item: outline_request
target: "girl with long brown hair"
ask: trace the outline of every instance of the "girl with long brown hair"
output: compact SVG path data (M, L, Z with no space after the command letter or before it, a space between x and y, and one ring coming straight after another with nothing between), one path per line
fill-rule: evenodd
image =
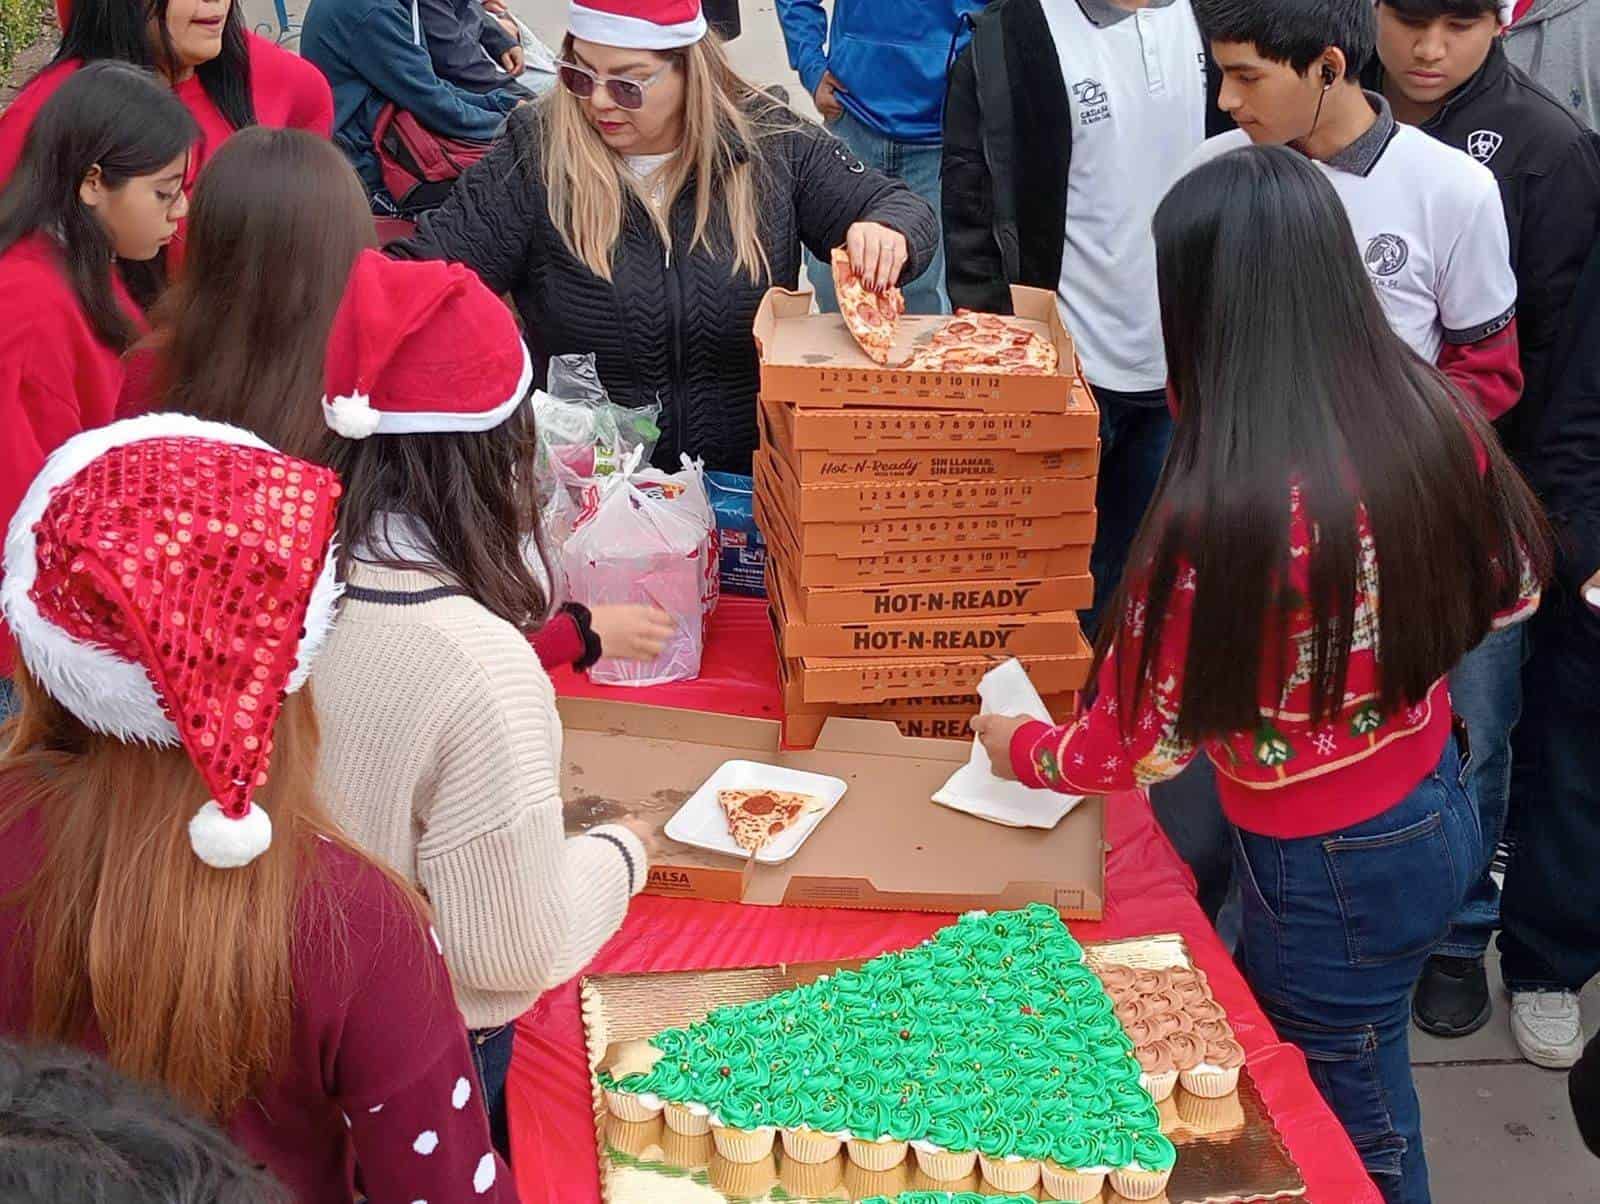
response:
M662 405L657 463L677 468L681 452L703 457L709 468L748 473L757 439L756 397L759 376L751 320L769 286L796 287L803 244L826 262L834 246L847 245L856 269L879 286L917 277L931 263L939 233L931 208L902 184L868 168L825 130L801 119L735 74L695 0L610 0L593 8L574 1L560 71L562 86L512 114L496 145L395 254L465 263L497 293L511 293L530 339L538 373L551 355L593 352L611 399L628 406Z
M149 415L80 435L60 448L31 487L10 527L0 599L22 655L22 708L0 761L0 1034L87 1046L129 1076L157 1083L220 1123L304 1204L351 1204L353 1164L369 1201L516 1199L508 1177L493 1152L464 1032L418 895L351 845L327 815L317 791L318 728L303 686L332 620L338 590L330 558L339 485L331 471L282 455L245 431L178 415Z

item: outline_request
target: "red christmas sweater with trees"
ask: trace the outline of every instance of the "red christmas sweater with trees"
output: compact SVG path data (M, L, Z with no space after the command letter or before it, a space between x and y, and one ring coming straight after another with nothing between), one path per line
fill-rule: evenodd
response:
M1125 719L1119 712L1118 668L1124 657L1139 657L1147 602L1137 590L1129 598L1128 622L1100 671L1096 702L1072 724L1057 727L1035 722L1018 729L1011 746L1014 771L1026 785L1078 794L1103 794L1140 788L1178 775L1202 750L1215 765L1221 805L1231 822L1248 831L1285 840L1318 835L1369 820L1398 803L1437 763L1452 729L1448 680L1442 677L1420 703L1388 714L1379 707L1377 647L1379 597L1375 548L1363 511L1359 527L1362 560L1345 697L1338 716L1317 725L1310 718L1313 621L1308 605L1286 614L1285 636L1292 644L1283 663L1295 666L1286 682L1276 679L1274 656L1265 657L1258 728L1192 745L1177 732L1187 651L1191 637L1196 574L1192 566L1181 569L1139 714ZM1297 488L1291 491L1289 583L1297 597L1308 598L1310 529ZM1539 605L1539 585L1524 572L1517 606L1497 618L1497 628L1525 620Z

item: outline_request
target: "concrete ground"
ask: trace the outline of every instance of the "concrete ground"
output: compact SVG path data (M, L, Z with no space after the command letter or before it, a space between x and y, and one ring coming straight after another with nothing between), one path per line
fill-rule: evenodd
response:
M1465 1040L1443 1041L1413 1031L1413 1057L1423 1108L1435 1204L1593 1204L1600 1199L1600 1165L1581 1145L1568 1106L1564 1076L1532 1067L1520 1059L1507 1026L1508 1005L1499 985L1497 958L1491 963L1497 1014L1485 1030ZM785 84L797 105L815 115L788 63L772 0L743 0L744 34L729 47L736 67L754 82ZM558 48L565 24L565 0L512 0L512 8L548 43ZM1600 988L1597 984L1584 997L1588 1032L1600 1025ZM258 21L271 18L271 0L248 0L250 15ZM291 15L303 11L304 0L290 0Z

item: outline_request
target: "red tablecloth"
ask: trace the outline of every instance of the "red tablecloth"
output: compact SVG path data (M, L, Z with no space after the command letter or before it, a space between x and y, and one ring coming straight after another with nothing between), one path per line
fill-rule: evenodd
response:
M1143 794L1115 796L1107 807L1107 908L1101 923L1073 922L1074 934L1086 942L1177 931L1184 936L1248 1053L1249 1068L1307 1184L1312 1204L1382 1204L1348 1140L1309 1079L1303 1056L1279 1041L1195 900L1192 877L1158 827ZM718 904L642 896L635 900L624 927L591 964L588 973L709 969L867 957L916 943L950 921L950 916ZM598 1204L599 1195L592 1102L575 981L548 993L520 1023L507 1089L516 1175L523 1204ZM776 660L763 606L743 599L727 599L717 614L700 681L641 692L602 689L565 674L557 682L562 692L753 715L777 715Z

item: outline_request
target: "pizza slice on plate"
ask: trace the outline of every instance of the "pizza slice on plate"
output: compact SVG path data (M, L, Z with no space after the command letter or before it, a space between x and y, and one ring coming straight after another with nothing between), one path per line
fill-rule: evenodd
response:
M838 307L849 331L863 351L876 363L887 364L894 344L899 317L904 313L905 303L900 288L892 286L880 293L870 290L855 272L846 249L839 246L832 251L831 260Z
M782 832L792 827L818 800L806 794L752 789L723 789L718 791L718 802L726 816L730 831L736 843L752 855L758 853Z

